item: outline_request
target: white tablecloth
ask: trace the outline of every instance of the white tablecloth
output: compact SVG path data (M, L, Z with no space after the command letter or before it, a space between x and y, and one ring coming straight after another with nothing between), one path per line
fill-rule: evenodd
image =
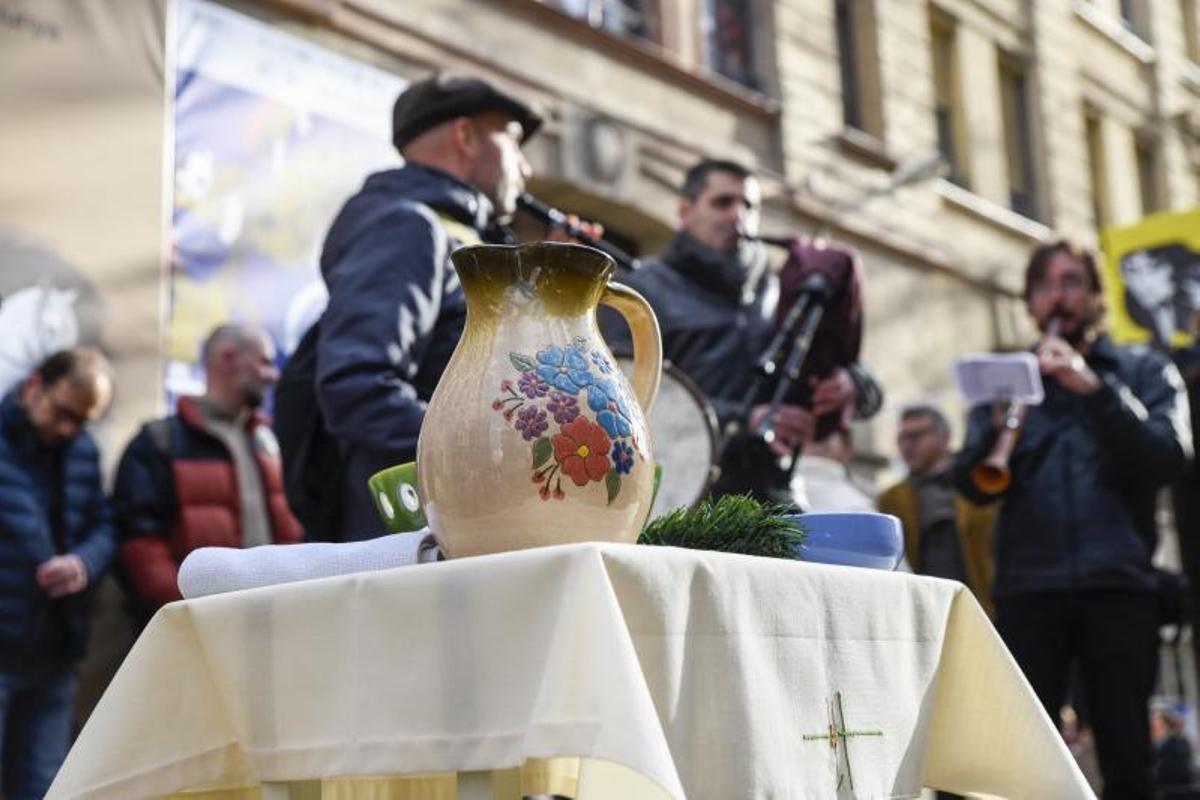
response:
M579 798L912 797L922 785L1031 800L1091 797L1086 782L971 594L957 583L907 575L662 548L585 544L539 549L254 589L171 604L159 612L132 651L73 748L49 797L146 798L203 787L222 797L519 797L514 777L502 790L499 769L537 766L538 759L577 758L569 785ZM364 788L381 776L427 776L444 789L425 794Z

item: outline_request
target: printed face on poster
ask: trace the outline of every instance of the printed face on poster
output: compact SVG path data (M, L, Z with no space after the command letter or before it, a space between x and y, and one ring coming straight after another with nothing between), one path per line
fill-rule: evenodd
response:
M1132 226L1106 230L1102 236L1105 255L1105 293L1113 338L1120 343L1151 343L1163 349L1182 347L1195 343L1200 323L1200 208L1185 212L1155 214Z
M171 281L167 347L166 391L170 398L203 390L203 374L197 362L204 336L218 324L236 320L260 325L271 335L281 356L288 354L325 306L326 296L318 267L324 235L343 202L358 188L368 173L398 165L399 158L390 144L391 107L404 82L394 75L345 57L204 0L178 0L175 29L174 160Z

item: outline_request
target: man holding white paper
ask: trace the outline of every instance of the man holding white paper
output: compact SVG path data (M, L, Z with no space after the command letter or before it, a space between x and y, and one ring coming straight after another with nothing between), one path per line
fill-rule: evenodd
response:
M1042 403L1028 407L1008 463L1012 481L1000 493L988 494L972 479L974 468L989 458L999 434L996 410L984 404L971 411L966 442L956 462L956 484L967 497L980 504L1004 499L997 523L994 595L997 628L1056 723L1074 662L1079 664L1086 706L1095 732L1105 798L1150 798L1151 752L1147 703L1156 679L1158 614L1156 576L1150 562L1157 540L1154 512L1157 492L1180 474L1192 449L1187 399L1177 370L1166 358L1145 348L1119 348L1103 333L1104 305L1098 270L1091 254L1065 241L1037 247L1025 271L1026 308L1044 335L1035 350L1046 393Z

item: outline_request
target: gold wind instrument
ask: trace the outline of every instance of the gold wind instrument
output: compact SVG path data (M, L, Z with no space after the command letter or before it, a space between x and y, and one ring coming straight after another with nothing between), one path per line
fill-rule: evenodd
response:
M1022 427L1027 408L1026 404L1015 400L1008 402L997 438L987 458L974 467L971 474L973 482L981 492L991 495L999 495L1009 487L1011 480L1009 461ZM1043 340L1058 335L1060 320L1057 316L1049 321Z

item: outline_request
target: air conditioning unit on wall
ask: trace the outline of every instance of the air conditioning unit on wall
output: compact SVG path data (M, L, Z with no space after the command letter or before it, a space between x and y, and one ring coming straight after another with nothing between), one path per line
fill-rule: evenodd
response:
M566 180L585 191L623 201L631 199L636 185L638 152L635 133L618 121L592 110L576 106L564 108L561 154L562 159L561 172Z

